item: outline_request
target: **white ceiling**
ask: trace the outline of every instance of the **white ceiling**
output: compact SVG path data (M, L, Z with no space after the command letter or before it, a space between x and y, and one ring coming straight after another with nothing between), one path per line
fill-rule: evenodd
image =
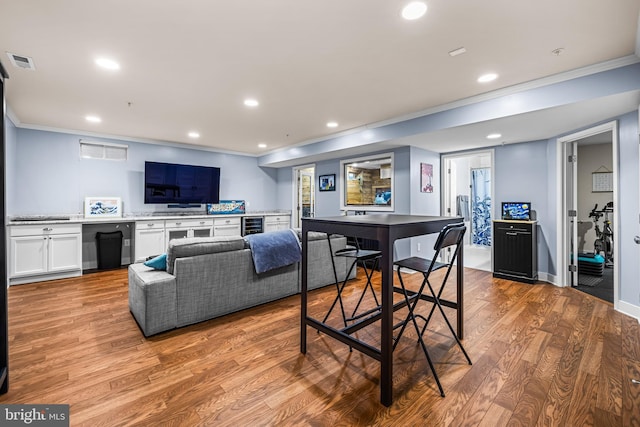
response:
M255 0L233 1L180 0L92 1L52 0L0 0L0 48L2 61L11 77L7 83L7 102L20 127L60 129L112 136L193 144L256 155L382 121L574 69L635 54L640 0L542 0L532 1L494 0L426 0L430 10L417 21L403 21L399 12L408 0ZM407 143L442 152L488 145L483 136L499 126L509 143L548 137L638 108L639 93L631 93L535 113L406 138L393 144ZM21 70L10 65L5 51L33 58L36 71ZM121 70L114 72L98 68L93 61L103 55L120 62ZM500 74L496 81L482 85L475 79L486 71ZM243 106L244 98L256 98L261 104L253 109ZM103 122L91 125L83 118L89 114L101 116ZM452 58L448 52L463 46L468 52ZM548 123L543 132L531 120L531 116ZM193 129L202 135L196 142L186 135ZM330 119L340 123L334 130L324 126ZM556 48L563 48L561 56L551 53ZM266 149L257 148L260 142L268 144Z

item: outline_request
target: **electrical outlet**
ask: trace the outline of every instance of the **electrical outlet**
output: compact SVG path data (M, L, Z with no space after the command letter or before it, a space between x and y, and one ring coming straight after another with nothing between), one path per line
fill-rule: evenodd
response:
M124 239L124 245L125 247L129 247L130 245L130 239Z

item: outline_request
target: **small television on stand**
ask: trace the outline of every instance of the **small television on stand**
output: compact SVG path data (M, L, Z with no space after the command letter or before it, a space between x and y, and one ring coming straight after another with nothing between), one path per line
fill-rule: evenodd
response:
M516 220L527 221L531 220L531 202L502 202L502 220Z
M166 204L170 207L192 207L204 204L219 203L220 168L216 167L201 166L167 163L146 161L144 179L144 204Z

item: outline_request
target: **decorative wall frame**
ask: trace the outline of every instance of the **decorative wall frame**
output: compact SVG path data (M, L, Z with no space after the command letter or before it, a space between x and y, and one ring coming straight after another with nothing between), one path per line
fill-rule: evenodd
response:
M207 214L211 215L222 214L244 214L246 209L245 200L220 200L218 204L207 204Z
M603 165L598 170L592 173L592 192L613 192L613 172L608 171ZM600 169L605 169L605 171L600 171Z
M320 175L319 178L319 191L335 191L335 179L336 175L334 174L330 174L326 175Z
M433 191L432 178L433 180L433 165L425 163L420 163L420 171L421 175L420 184L420 192L425 193L432 193Z
M84 207L84 214L85 218L121 217L122 217L122 202L120 197L104 197L92 196L85 198Z

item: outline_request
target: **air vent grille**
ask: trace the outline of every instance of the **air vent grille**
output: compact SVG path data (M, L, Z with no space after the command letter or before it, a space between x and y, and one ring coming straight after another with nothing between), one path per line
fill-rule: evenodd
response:
M27 56L19 55L7 52L11 62L15 67L28 70L35 71L35 66L32 58Z

